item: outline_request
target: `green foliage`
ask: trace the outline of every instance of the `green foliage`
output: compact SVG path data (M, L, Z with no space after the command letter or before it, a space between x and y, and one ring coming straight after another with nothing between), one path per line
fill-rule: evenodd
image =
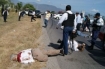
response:
M24 3L21 2L17 3L17 9L20 10L22 9L23 5L23 4Z
M28 9L31 10L35 10L35 7L31 4L25 4L23 8L24 10Z
M52 14L55 14L55 11L51 11Z
M8 3L8 1L4 0L0 0L0 5L4 5L4 4Z

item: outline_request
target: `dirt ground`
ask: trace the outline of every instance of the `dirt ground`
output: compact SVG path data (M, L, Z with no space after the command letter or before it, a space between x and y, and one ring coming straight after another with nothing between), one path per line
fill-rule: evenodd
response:
M0 69L40 69L42 67L46 65L46 63L42 62L35 61L35 63L33 63L30 65L24 65L17 62L14 62L10 60L11 53L12 54L14 53L15 54L21 51L22 50L30 48L38 48L36 47L40 46L40 42L37 41L40 36L41 36L42 32L41 29L42 31L41 24L41 19L38 19L37 17L36 21L30 22L30 17L26 16L22 17L21 21L18 21L18 13L14 13L12 11L9 15L6 23L4 23L2 17L0 17Z

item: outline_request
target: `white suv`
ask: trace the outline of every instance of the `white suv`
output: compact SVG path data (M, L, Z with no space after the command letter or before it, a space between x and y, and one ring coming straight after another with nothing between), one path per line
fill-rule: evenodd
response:
M62 15L63 14L54 14L53 18L54 17L56 19L60 19Z

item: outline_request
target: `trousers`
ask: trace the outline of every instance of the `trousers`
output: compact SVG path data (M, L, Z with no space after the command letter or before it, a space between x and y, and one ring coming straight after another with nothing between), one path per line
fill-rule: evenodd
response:
M44 22L45 26L46 28L48 24L48 20L46 18Z
M97 30L92 30L92 36L91 45L94 46L97 38L98 38L99 32L101 31Z
M42 62L46 62L48 60L48 56L52 56L60 54L60 50L58 50L52 49L48 50L36 48L34 49L32 49L32 54L34 59L39 61Z
M74 27L64 27L63 32L63 43L64 47L63 45L64 53L66 56L68 53L68 37L72 34L73 28Z

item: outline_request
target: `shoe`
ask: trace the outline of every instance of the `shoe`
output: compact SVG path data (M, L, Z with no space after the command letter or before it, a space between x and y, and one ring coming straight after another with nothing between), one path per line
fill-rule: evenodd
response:
M89 38L92 36L87 36Z
M93 46L88 46L88 50L93 50Z
M87 36L84 36L85 39Z
M60 53L63 55L61 56L65 56L63 48L62 50L61 48Z
M62 41L60 39L56 42L58 43L62 43Z

